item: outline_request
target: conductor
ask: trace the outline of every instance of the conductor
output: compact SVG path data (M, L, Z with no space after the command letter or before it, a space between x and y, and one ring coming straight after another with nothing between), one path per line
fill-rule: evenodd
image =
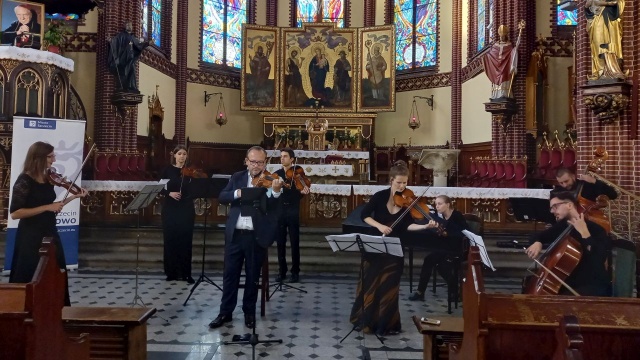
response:
M279 178L272 180L271 188L265 189L266 209L257 208L251 203L260 204L262 199L258 199L249 203L243 196L244 191L265 183L263 173L266 166L266 150L256 145L247 151L245 161L247 169L233 174L229 182L219 195L219 203L224 204L231 204L229 216L226 223L223 283L223 292L219 314L208 326L213 329L217 328L228 322L232 321L232 315L236 306L239 283L243 262L245 265L246 283L242 302L245 324L249 329L255 327L255 311L258 292L257 284L267 248L274 242L277 231L279 200L282 190L283 181Z

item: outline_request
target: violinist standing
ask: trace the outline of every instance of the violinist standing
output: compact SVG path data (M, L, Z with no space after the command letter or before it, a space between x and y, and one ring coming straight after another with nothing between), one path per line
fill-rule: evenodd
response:
M239 283L243 262L245 266L245 286L242 304L242 310L244 314L245 325L249 328L255 327L255 310L258 292L258 283L261 269L267 249L276 239L279 204L283 182L280 178L273 179L271 185L267 191L267 213L262 213L258 208L245 214L241 204L242 188L253 187L253 181L258 186L264 177L263 173L266 167L267 152L261 147L255 145L246 152L245 163L248 169L233 174L229 182L219 195L219 203L224 204L231 204L225 230L225 245L223 283L223 291L219 314L209 325L210 329L217 328L228 322L232 321L232 315L236 306Z
M363 325L363 330L368 333L375 333L379 336L392 335L398 334L401 330L401 325L399 307L399 288L404 262L404 258L385 254L366 253L363 257L362 269L363 269L357 289L357 295L351 313L350 319L351 323L357 326ZM416 231L425 229L427 225L415 224L410 216L404 216L393 228L389 226L402 216L403 208L397 205L394 200L394 193L401 192L406 188L409 172L405 161L398 161L390 168L390 188L382 190L374 194L362 210L361 217L364 222L376 228L382 236L382 234L397 238L406 230Z
M162 192L165 197L162 209L162 217L164 244L164 270L167 281L183 280L190 284L194 283L191 273L192 267L192 250L193 230L195 218L195 211L193 198L189 195L191 178L182 175L182 170L185 166L188 156L187 148L182 145L177 145L172 152L171 165L164 169L160 178L169 180Z
M290 185L283 188L283 193L281 197L282 210L279 222L279 231L277 241L277 246L279 269L279 273L275 282L280 282L285 280L288 269L286 255L286 251L287 231L291 245L291 275L290 282L295 283L299 281L300 263L300 223L299 219L300 207L300 201L303 195L309 194L310 189L304 184L303 190L298 190L294 182L294 177L297 169L302 170L300 166L295 165L295 154L293 150L289 148L281 149L281 159L282 168L276 171L277 175ZM287 173L292 174L291 178L287 177Z
M560 192L552 193L550 201L550 211L555 217L557 222L552 227L534 235L530 245L526 250L526 254L534 260L541 252L543 244L552 243L570 225L574 226L570 235L581 244L582 257L573 272L564 281L582 296L611 296L611 278L605 266L610 248L608 235L602 227L591 221L584 218L584 214L578 212L578 204L574 196L569 192ZM569 291L563 287L559 294L570 295Z
M429 253L424 259L420 275L419 283L417 289L408 299L412 301L421 300L425 299L424 294L434 268L438 265L440 273L451 287L450 281L457 281L457 279L452 279L453 269L446 267L444 260L451 255L462 255L464 236L461 231L469 228L463 214L457 210L453 209L451 199L445 195L440 195L436 197L435 203L436 211L441 216L440 220L440 226L445 229L446 234L439 234L434 230L427 233L424 240L430 247L439 249ZM437 229L438 223L434 220L430 220L426 227L428 229Z
M39 251L43 237L52 237L56 248L56 259L60 269L66 269L64 252L56 226L56 213L60 212L65 205L77 198L87 196L87 191L81 188L79 194L69 196L62 201L56 201L56 194L53 186L48 180L46 172L55 161L54 146L40 141L30 145L26 155L22 173L18 177L13 186L12 198L10 206L10 216L16 220L20 220L18 225L9 282L14 283L26 283L31 282L40 258ZM70 301L68 289L68 281L65 276L66 287L65 294L65 305L70 307Z

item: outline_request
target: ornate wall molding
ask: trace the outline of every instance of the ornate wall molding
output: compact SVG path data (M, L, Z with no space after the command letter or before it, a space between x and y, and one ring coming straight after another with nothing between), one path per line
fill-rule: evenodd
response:
M157 70L170 77L175 79L177 75L177 66L164 56L156 52L152 51L144 51L140 57L141 61L145 64Z
M96 52L97 33L78 32L74 34L69 37L67 42L64 46L63 50L67 52Z
M563 39L551 37L546 38L540 38L536 39L535 46L544 50L544 56L553 57L573 57L573 39Z
M463 83L471 79L484 72L484 69L481 57L476 57L466 66L461 69L461 82Z
M396 79L396 92L410 91L434 88L445 87L451 86L451 72L443 73L419 77L404 79Z
M222 74L214 72L197 69L188 68L187 71L187 81L193 83L236 89L240 89L240 74Z

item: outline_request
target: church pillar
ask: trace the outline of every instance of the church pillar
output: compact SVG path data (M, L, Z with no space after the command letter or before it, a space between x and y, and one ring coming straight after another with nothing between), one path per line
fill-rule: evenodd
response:
M451 148L458 148L461 142L462 106L462 85L461 81L462 59L462 17L462 0L453 0L452 47L453 51L452 58L451 87Z
M186 114L187 70L188 21L188 1L177 1L177 27L176 44L177 48L176 55L176 75L175 79L176 85L176 90L175 94L176 98L175 113L175 140L177 144L186 144Z
M115 89L115 77L109 72L108 65L109 48L107 40L122 30L126 21L131 21L134 29L140 29L140 2L135 0L114 0L105 2L104 9L99 10L96 50L96 76L97 82L95 91L94 136L98 149L104 151L108 149L126 152L132 152L136 150L137 140L137 107L132 107L124 119L119 117L116 109L110 102Z

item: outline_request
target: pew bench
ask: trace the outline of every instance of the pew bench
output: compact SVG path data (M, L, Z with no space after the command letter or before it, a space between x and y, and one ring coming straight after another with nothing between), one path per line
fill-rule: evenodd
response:
M156 312L156 308L120 308L98 307L64 307L62 313L62 320L66 331L71 334L89 333L91 339L90 354L90 359L118 359L131 360L147 358L147 332L146 321Z
M519 294L489 294L485 292L480 258L478 248L472 247L469 253L467 273L463 288L464 337L461 345L450 344L450 359L552 359L557 346L556 333L560 325L560 319L567 315L572 315L579 319L580 331L583 341L581 350L584 360L609 359L627 359L640 348L640 298L624 298L557 296L538 296Z
M464 320L460 317L442 317L436 318L441 321L441 325L434 325L422 323L420 320L420 316L414 315L412 319L417 329L423 336L423 359L426 360L438 359L438 351L437 336L448 336L452 338L461 338L463 333L464 325Z

